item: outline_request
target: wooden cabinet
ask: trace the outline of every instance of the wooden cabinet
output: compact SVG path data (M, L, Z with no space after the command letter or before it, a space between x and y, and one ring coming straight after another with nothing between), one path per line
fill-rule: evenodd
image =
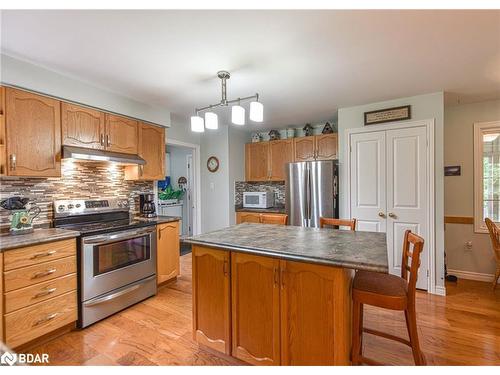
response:
M139 140L138 153L146 162L146 164L142 166L127 166L125 169L125 180L163 180L166 174L165 167L165 145L166 141L165 136L165 129L162 127L155 126L144 123L139 123Z
M227 251L193 245L192 251L193 283L193 334L196 341L201 344L229 355L231 350L230 305L230 253Z
M111 114L105 114L106 134L105 138L106 150L123 153L134 154L138 154L138 122L135 120Z
M180 274L180 250L179 227L179 221L167 223L157 225L157 283L160 284L175 278Z
M245 176L247 181L265 181L269 180L270 175L269 170L269 142L259 142L255 143L245 144Z
M0 254L0 270L3 277L0 277L0 340L13 348L19 347L67 326L72 328L77 319L77 310L76 243L75 239L70 239L10 250Z
M316 150L316 160L333 160L338 158L337 154L338 142L338 137L336 133L328 134L315 136Z
M315 160L315 145L314 136L294 138L294 161L296 162L307 161L311 161Z
M296 138L294 140L294 159L296 162L303 161L326 160L332 160L337 159L338 137L336 133L328 134Z
M269 157L270 181L285 181L285 164L294 161L294 148L292 139L286 139L288 140L270 141L269 144Z
M61 173L61 139L60 104L58 100L11 88L6 88L6 109L5 113L6 119L7 174L13 176L48 177L59 177Z
M281 343L282 365L349 365L350 335L350 283L352 278L351 271L341 268L289 261L281 261Z
M262 214L261 213L241 211L236 213L236 224L239 224L247 222L250 223L261 223L261 218ZM287 216L285 214L273 213L269 213L268 216L271 216L276 218L276 224L280 224L283 217L283 216Z
M0 86L0 176L5 175L6 173L6 141L5 120L5 88Z
M61 106L62 144L65 145L96 149L105 149L105 117L104 113L90 108L83 107L68 103L63 102Z
M252 364L261 365L280 365L280 299L279 276L279 260L272 258L239 253L231 253L231 260L232 321L232 356Z

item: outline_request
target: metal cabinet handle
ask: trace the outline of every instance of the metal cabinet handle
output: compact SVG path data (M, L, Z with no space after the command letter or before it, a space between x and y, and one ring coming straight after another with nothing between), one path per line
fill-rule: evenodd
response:
M31 259L36 259L44 257L50 256L56 253L56 250L52 250L44 253L35 254Z
M226 260L224 260L223 269L224 276L227 277L228 275L228 261Z
M32 279L35 279L50 275L56 272L58 270L54 268L55 269L51 269L41 272L37 273L32 276Z
M104 134L100 134L100 144L103 146L105 146L104 139Z
M141 177L143 176L144 172L144 167L143 165L139 165L139 173Z
M37 326L41 324L45 323L52 320L60 314L58 313L53 313L33 323L33 326Z
M274 270L274 287L279 287L279 271L277 267L275 267Z
M396 218L396 215L394 213L390 212L389 211L388 216L392 218Z
M10 170L15 172L17 163L16 154L10 154Z
M284 289L285 285L285 270L286 269L282 268L280 270L280 277L281 285L281 289Z
M33 299L39 298L44 296L49 295L53 293L58 289L56 288L49 288L51 289L47 289L39 293L34 296L33 295Z
M385 218L385 214L383 212L379 212L378 215L380 217Z
M110 136L107 134L106 137L106 145L109 147L111 144Z

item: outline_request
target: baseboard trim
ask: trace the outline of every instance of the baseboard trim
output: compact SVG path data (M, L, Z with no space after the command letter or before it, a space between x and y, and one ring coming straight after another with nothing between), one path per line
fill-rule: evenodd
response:
M442 296L446 296L446 288L443 286L435 286L435 289L433 294Z
M454 275L458 277L459 278L478 281L488 282L492 283L494 275L492 274L479 273L475 272L465 271L458 270L448 269L448 274ZM500 278L497 283L498 284L500 284Z

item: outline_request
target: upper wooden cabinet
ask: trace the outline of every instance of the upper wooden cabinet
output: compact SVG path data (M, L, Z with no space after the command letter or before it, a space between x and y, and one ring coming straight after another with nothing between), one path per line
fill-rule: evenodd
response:
M106 131L105 142L107 150L116 152L132 154L138 154L138 121L120 116L109 114L105 114Z
M232 322L232 356L254 365L280 365L280 298L279 269L280 263L279 259L232 252L231 257Z
M7 174L13 176L48 177L58 177L62 174L60 161L61 155L61 104L58 100L11 88L6 88L6 124L7 170Z
M294 159L296 162L303 161L326 160L332 160L337 159L338 137L336 133L328 134L304 137L296 138L294 140Z
M280 140L265 142L250 143L246 145L246 181L285 181L285 164L293 161L293 141L291 140Z
M269 157L270 181L285 181L285 164L294 161L293 142L292 138L287 140L271 141L269 143Z
M230 253L227 251L197 246L193 245L192 251L193 299L193 329L194 339L199 343L229 355L231 351L230 305Z
M157 283L160 284L175 278L180 274L180 252L179 229L179 221L165 223L157 226Z
M72 146L96 149L105 149L105 117L104 113L90 108L83 107L68 103L63 102L61 107L62 123L62 144Z
M125 170L125 179L130 180L163 180L166 174L165 167L165 145L166 141L164 128L143 123L139 123L139 140L138 153L146 162L146 164L142 166L127 166Z
M6 174L6 143L5 122L5 88L0 86L0 176Z

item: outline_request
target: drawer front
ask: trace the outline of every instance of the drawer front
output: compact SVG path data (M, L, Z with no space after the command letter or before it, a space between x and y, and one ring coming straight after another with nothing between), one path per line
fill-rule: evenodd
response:
M22 267L30 266L53 260L71 256L76 256L76 239L66 240L53 242L6 251L4 254L4 272Z
M73 291L68 293L5 315L5 324L6 330L5 334L7 346L14 348L53 331L77 320L77 292Z
M7 292L57 278L69 274L76 272L76 256L72 256L61 259L15 270L4 272L4 290Z
M77 289L77 278L75 273L61 277L9 292L5 293L5 312L9 313L17 310L49 299Z

